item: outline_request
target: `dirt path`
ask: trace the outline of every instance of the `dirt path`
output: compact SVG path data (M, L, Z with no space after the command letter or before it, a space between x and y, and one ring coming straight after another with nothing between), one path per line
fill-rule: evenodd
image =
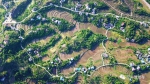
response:
M143 0L143 2L150 10L150 4L145 0Z

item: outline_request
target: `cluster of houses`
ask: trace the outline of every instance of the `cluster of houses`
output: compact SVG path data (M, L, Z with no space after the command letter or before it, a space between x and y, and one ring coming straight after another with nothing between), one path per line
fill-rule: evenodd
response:
M47 19L42 17L41 15L37 15L35 18L31 18L30 21L41 20L42 21L46 21Z
M61 21L54 18L52 18L52 22L58 25L62 24L61 23Z
M135 71L139 71L140 70L140 66L136 66L134 63L130 63L130 67L133 67L131 68L133 72Z
M76 3L74 10L76 11L80 11L78 10L82 7L82 3L81 5L78 1L78 3Z
M121 24L120 30L123 32L125 32L125 23L123 21Z
M55 64L61 63L61 59L57 57L58 58L55 58L52 62L51 60L51 64L57 65Z
M30 54L34 54L39 57L42 57L39 52L39 49L36 49L28 48L27 52ZM32 58L30 56L29 61L32 61Z
M103 26L107 29L111 29L115 26L111 23L107 23L109 24L103 23Z
M148 24L144 22L140 22L140 26L141 25L147 28L148 27L150 26Z
M135 39L131 39L127 38L126 39L127 42L131 42L134 43L135 41Z
M137 52L135 53L137 57L141 62L142 63L146 63L146 62L150 63L150 48L148 48L148 53L146 54L144 54L138 50L139 51L135 51Z
M86 68L82 67L74 68L75 73L76 72L80 72L87 73L87 71L91 71L95 70L95 66L93 66Z
M93 9L89 7L89 4L87 4L85 6L87 11L88 10L92 10L92 14L96 14L96 8L93 8ZM96 6L97 5L95 1L94 6Z

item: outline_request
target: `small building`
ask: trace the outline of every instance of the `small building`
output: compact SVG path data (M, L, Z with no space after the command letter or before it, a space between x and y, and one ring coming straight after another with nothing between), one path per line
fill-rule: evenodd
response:
M145 62L143 58L141 61L142 64L145 64Z
M128 38L126 38L126 41L129 42L131 40Z
M65 80L63 76L61 76L60 79L62 81L64 81Z
M150 62L150 57L149 55L146 59L146 61Z
M67 0L60 0L60 2L61 4L65 2Z
M87 10L91 10L91 9L87 3L86 5L85 5Z
M96 14L96 8L95 8L93 9L92 10L92 14Z
M102 57L104 58L108 58L110 56L106 53L102 53Z
M0 79L2 82L5 81L5 77L4 77Z
M150 52L150 48L148 48L149 53Z
M133 63L134 62L130 63L130 67L134 67L136 65Z
M34 7L32 10L32 12L35 12L39 9L35 7Z
M108 24L104 23L103 25L106 29L110 29L114 27L113 24L109 23Z
M75 68L75 70L76 72L81 71L81 68Z
M84 13L80 11L79 14L80 15L82 15Z
M6 47L2 44L0 44L0 47L2 48Z
M137 66L137 70L140 70L140 66Z
M95 69L95 66L92 66L90 67L92 71L93 70Z
M130 39L132 40L130 41L134 43L135 41L135 39Z
M82 3L81 5L79 2L77 3L75 8L79 9L80 8L82 7Z
M4 39L3 43L6 45L9 43L9 36L6 36Z
M136 70L133 66L132 69L132 71L135 71Z
M121 24L121 27L125 27L125 23L123 21Z
M38 15L36 18L39 20L43 19L42 18L41 15Z
M27 48L29 49L26 51L30 52L34 49L31 48Z
M29 61L31 62L33 60L30 56Z
M124 27L120 27L120 30L123 32L125 32L125 28Z

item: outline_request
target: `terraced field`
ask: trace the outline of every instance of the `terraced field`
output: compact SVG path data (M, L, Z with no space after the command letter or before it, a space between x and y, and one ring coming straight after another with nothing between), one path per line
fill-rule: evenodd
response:
M75 19L74 21L72 15L67 12L58 11L56 10L51 10L53 11L49 11L47 14L48 17L55 17L64 19L70 22L71 23L76 24L76 23Z

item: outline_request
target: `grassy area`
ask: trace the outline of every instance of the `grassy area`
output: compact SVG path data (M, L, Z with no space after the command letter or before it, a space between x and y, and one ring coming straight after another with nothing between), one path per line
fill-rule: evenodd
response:
M0 5L0 32L2 29L2 24L5 18L4 19L5 15L5 11L6 12L2 5Z

